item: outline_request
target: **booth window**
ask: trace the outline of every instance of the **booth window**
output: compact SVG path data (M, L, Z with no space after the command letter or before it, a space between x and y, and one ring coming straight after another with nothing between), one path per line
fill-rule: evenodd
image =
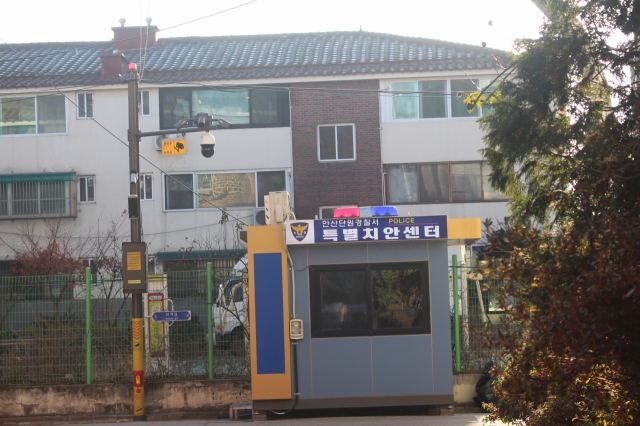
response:
M354 265L326 265L310 267L312 317L311 318L312 337L335 337L408 334L430 334L427 270L427 262L420 263L401 263Z

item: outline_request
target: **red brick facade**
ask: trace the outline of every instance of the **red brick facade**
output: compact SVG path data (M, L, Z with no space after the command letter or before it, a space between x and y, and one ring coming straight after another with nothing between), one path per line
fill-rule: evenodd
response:
M293 163L295 206L296 217L300 219L312 219L318 214L320 206L352 205L365 206L382 204L382 180L380 142L379 99L376 92L379 88L379 80L357 80L359 81L323 82L293 85L291 93L291 121L293 144ZM355 124L355 161L320 162L318 158L318 124ZM308 90L295 90L302 87ZM321 89L316 91L309 88Z

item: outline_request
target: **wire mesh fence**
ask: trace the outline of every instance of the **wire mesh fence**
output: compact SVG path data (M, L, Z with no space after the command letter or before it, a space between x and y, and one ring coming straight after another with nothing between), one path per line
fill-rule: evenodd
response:
M84 275L0 277L0 385L70 384L75 383L100 383L129 382L132 376L132 349L131 296L123 293L121 278L92 275L88 289ZM211 310L214 332L214 347L209 351L207 335L208 330L207 271L179 271L149 276L149 293L144 295L146 367L145 381L160 381L210 378L210 364L215 378L248 377L250 373L246 287L246 275L230 269L212 271L213 302ZM187 310L191 312L190 321L156 322L151 317L154 312ZM240 297L217 297L230 290ZM87 295L91 300L88 310L86 303ZM87 319L90 315L91 321L87 329Z
M459 294L458 309L459 315L460 371L478 371L483 370L487 362L491 360L495 363L500 363L503 357L498 337L498 331L505 319L505 308L514 302L504 299L502 293L503 284L501 280L484 277L476 271L468 267L458 266L458 288ZM455 357L454 304L453 285L450 285L450 297L452 321L452 340L454 348L452 352ZM450 277L454 276L450 272Z

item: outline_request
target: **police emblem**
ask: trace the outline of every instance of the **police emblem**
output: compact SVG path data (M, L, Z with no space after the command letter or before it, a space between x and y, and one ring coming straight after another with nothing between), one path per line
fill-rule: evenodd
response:
M301 242L306 236L308 231L309 225L308 223L301 222L299 223L291 223L290 226L292 234L296 240L300 241Z

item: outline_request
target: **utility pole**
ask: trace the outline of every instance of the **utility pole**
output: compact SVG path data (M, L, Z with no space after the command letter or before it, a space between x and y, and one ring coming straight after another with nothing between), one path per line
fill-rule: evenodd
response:
M130 221L131 243L141 243L141 226L139 171L139 147L140 143L138 116L138 83L139 75L135 63L130 63L129 67L128 90L128 103L129 125L128 133L129 149L129 177L130 187L128 203ZM132 293L132 334L133 366L133 409L134 421L146 421L144 398L144 365L145 361L143 333L143 293ZM146 268L146 255L142 262L142 268Z
M141 240L141 221L139 171L140 161L139 149L141 137L155 136L178 132L184 134L198 132L204 132L200 140L201 153L205 158L209 158L215 153L215 138L208 132L221 128L230 128L232 124L221 118L214 118L205 113L199 113L192 119L183 119L175 125L175 130L165 130L146 132L139 132L138 111L138 92L139 74L135 63L130 63L128 77L128 103L129 125L128 133L129 151L129 181L130 187L128 199L128 205L131 237L129 242L123 243L123 267L122 271L123 287L123 293L132 295L132 341L133 375L133 409L134 421L146 421L144 402L144 366L145 362L143 294L147 292L147 266L146 245ZM192 122L197 127L186 127ZM213 126L213 120L219 123Z

